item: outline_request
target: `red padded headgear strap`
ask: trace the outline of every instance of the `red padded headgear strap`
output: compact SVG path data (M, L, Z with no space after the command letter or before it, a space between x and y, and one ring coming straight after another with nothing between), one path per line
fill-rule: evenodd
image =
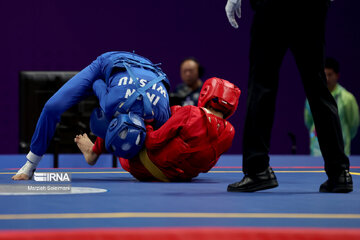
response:
M214 77L205 81L201 90L198 102L198 107L205 107L209 104L216 110L221 111L224 115L224 119L228 118L236 111L238 104L239 98L241 93L240 89L233 84L226 80Z

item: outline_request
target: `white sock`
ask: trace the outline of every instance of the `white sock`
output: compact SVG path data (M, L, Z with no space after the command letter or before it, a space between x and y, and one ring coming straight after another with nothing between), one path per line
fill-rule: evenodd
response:
M37 166L40 161L42 157L43 156L38 156L30 151L27 155L26 158L27 158L27 162L24 165L17 173L18 174L25 174L29 176L29 178L32 178Z
M39 156L35 154L30 151L29 152L26 157L30 163L34 164L35 165L35 169L42 158L42 156Z

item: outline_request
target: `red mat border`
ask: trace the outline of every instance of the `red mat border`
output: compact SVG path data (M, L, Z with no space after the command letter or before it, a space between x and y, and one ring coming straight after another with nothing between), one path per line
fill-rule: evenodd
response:
M64 240L77 239L101 240L99 239L116 240L124 239L129 240L165 240L169 239L174 240L223 240L235 239L258 240L306 240L337 240L341 239L352 240L360 240L360 228L353 229L353 228L348 229L342 228L335 229L321 228L258 228L254 227L248 228L220 227L171 227L169 228L110 228L88 229L61 229L39 230L10 230L0 231L0 239L3 240L26 240L30 239L43 240L48 239L55 240L66 239Z
M101 167L97 168L95 167L91 168L83 167L84 168L78 167L80 168L37 168L37 170L55 170L53 169L60 170L74 170L72 169L79 170L90 170L88 169L95 170L100 170L104 169L115 170L119 169L120 170L124 170L120 167L115 168L107 167ZM272 166L273 169L324 169L324 166ZM240 166L215 166L211 169L242 169L242 167ZM360 166L350 166L350 169L360 169ZM5 170L18 170L21 168L5 168Z

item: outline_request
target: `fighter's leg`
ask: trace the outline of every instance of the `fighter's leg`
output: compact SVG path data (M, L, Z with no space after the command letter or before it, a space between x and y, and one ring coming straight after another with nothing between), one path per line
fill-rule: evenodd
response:
M91 64L76 75L61 87L47 102L44 107L37 123L36 128L31 141L30 150L29 154L27 156L27 162L12 179L17 180L25 180L31 178L37 165L46 151L55 131L56 125L59 121L62 113L75 104L79 102L84 98L92 94L92 85L94 81L101 77L101 64L100 57Z

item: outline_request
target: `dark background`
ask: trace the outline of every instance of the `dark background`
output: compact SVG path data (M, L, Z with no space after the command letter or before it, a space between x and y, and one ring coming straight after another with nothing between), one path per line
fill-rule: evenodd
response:
M184 57L193 56L199 59L206 69L204 80L209 77L216 76L230 80L239 86L242 91L238 112L230 119L237 131L230 153L242 153L241 147L247 89L248 67L249 32L253 13L248 0L243 0L242 17L239 21L239 29L233 29L228 22L224 10L226 0L141 0L135 1L105 0L101 1L95 0L79 1L69 0L39 0L15 1L0 1L0 63L1 69L0 82L1 86L0 103L0 153L17 153L19 141L19 72L24 70L61 71L78 71L85 67L101 53L116 50L135 51L156 63L161 62L163 70L168 74L174 88L180 82L179 73L179 63ZM360 86L358 75L360 48L360 16L358 12L360 8L360 0L336 0L329 9L326 38L327 44L326 49L327 55L339 59L341 66L341 76L340 83L354 94L359 102L360 96ZM276 114L272 137L271 154L290 154L291 142L287 132L293 132L297 136L298 154L308 154L308 133L303 120L303 112L305 97L299 76L292 56L289 52L284 59L281 71ZM352 154L360 154L360 138L359 133L352 145Z

